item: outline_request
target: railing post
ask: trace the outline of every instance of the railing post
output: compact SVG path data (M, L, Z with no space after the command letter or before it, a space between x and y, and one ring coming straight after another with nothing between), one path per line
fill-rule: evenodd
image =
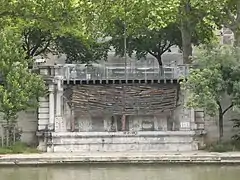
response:
M104 61L103 70L103 75L102 80L105 79L106 79L106 63Z
M185 67L185 76L188 76L189 75L190 67L188 63Z
M159 70L158 68L158 80L162 79L161 78L161 68L162 67L158 66Z
M126 63L125 66L125 71L124 69L125 73L125 79L127 82L128 76L128 68Z
M172 74L171 72L172 76L171 74L171 79L174 79L175 78L175 74L177 71L177 67L175 65L172 69Z
M105 68L104 66L105 70L105 75L104 79L107 80L108 78L108 71L106 63L105 64Z
M163 65L161 70L162 70L163 79L165 80L166 79L165 75L165 71Z

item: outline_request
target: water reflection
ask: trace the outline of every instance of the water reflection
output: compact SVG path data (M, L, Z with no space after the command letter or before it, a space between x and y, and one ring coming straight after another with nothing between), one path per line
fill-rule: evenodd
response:
M239 180L240 174L240 166L169 166L147 165L140 165L136 166L126 165L106 165L96 165L92 166L86 165L85 166L81 165L82 166L74 166L64 167L62 166L54 167L16 168L0 168L0 180Z

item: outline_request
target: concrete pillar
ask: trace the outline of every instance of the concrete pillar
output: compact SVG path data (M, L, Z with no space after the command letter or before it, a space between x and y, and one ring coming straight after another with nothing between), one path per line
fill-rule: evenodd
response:
M180 125L179 130L182 131L190 131L191 129L191 125L194 120L194 110L192 108L188 108L184 107L186 102L187 102L188 94L188 92L184 91L186 92L181 92L182 100L182 102L181 102L183 106L180 112L180 116L179 121Z
M64 118L63 117L62 107L63 105L63 89L62 76L58 76L54 78L56 78L57 89L56 94L56 107L55 124L55 132L65 132L67 131L66 122Z
M54 128L54 121L55 115L54 117L55 111L55 106L54 91L54 84L50 84L49 87L49 117L48 128L49 130L53 130Z
M122 117L121 122L122 120L122 127L121 127L123 132L124 131L126 130L126 115L123 114Z
M38 130L41 131L46 130L47 126L48 128L49 120L49 97L45 96L47 97L39 97L38 102L39 100L38 115Z
M180 131L190 131L191 129L191 123L192 119L191 121L192 115L192 109L183 108L183 109L180 116L181 116L180 121Z
M62 116L62 108L63 98L62 100L63 96L63 88L61 83L62 83L60 79L58 79L57 81L57 85L56 100L56 116Z

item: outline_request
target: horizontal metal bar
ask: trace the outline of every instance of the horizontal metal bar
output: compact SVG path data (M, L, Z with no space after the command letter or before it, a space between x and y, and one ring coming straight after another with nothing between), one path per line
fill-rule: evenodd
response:
M63 66L63 75L65 80L123 80L146 79L144 80L173 79L178 79L187 76L189 73L189 65L169 66L164 66L160 67L148 66L141 64L128 64L126 68L124 63L106 63L104 64L100 64L93 66L86 66L82 64L69 65L67 64Z

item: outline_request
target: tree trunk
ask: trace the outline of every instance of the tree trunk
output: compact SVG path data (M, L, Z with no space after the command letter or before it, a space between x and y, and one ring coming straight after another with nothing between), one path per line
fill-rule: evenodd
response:
M181 24L181 29L180 27L182 39L183 61L183 63L186 64L190 64L191 62L190 56L192 56L192 27L189 26L191 26L189 22L185 21L182 21Z
M222 109L223 108L219 107L219 142L222 142L223 136L223 119L224 113L223 115Z
M162 76L164 75L164 71L163 66L161 55L160 55L156 57L159 65L159 69L160 71L159 75Z
M163 65L161 55L159 55L156 57L158 62L160 68L162 65Z

